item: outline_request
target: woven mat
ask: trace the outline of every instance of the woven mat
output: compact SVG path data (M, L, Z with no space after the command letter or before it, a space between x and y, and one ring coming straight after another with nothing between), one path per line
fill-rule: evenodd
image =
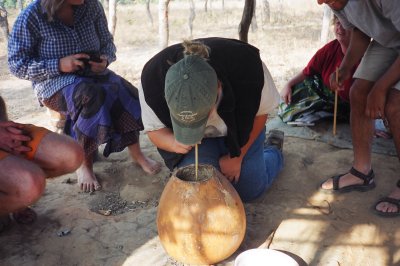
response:
M278 129L284 131L286 136L295 137L304 139L320 141L334 146L340 148L352 149L350 125L347 123L337 123L336 137L332 135L332 120L321 121L317 121L315 126L309 127L290 126L282 122L280 118L277 116L267 121L266 129L267 132L272 129ZM387 155L396 156L396 150L394 144L393 139L374 138L372 149L373 152Z

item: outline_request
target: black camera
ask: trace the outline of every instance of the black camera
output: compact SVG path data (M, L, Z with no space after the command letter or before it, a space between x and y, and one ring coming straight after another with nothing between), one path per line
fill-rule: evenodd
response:
M75 74L82 76L88 76L92 74L91 67L91 66L89 63L89 61L98 62L98 63L102 62L102 59L100 57L100 53L92 51L86 51L84 52L80 52L89 55L90 58L80 58L79 60L83 62L84 63L84 67L75 72L77 73Z

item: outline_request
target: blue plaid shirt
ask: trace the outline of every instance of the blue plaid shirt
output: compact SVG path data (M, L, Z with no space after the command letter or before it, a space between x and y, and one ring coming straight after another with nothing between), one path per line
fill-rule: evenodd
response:
M86 51L99 51L99 53L108 57L109 64L117 59L115 55L116 50L112 36L109 32L107 26L107 22L103 8L98 0L85 0L84 4L74 7L74 23L73 27L69 27L56 18L51 22L49 22L46 14L40 3L40 0L36 0L19 15L14 24L12 32L9 39L8 48L8 62L10 70L13 74L20 78L32 81L33 87L39 100L48 98L66 86L74 82L76 75L69 73L61 73L59 69L59 60L64 57Z

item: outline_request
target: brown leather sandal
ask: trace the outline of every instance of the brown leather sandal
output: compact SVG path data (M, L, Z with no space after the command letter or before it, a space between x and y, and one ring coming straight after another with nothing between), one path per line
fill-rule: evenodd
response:
M363 184L357 184L345 186L340 188L339 186L340 178L344 176L346 174L337 175L330 178L333 180L333 188L331 189L324 189L322 188L322 184L326 182L327 180L323 181L319 186L319 190L324 192L331 193L344 193L354 191L365 192L370 190L376 187L376 185L374 181L374 175L375 177L373 170L371 169L369 173L366 175L360 172L353 167L352 167L349 172L350 173L360 179L363 180Z
M391 197L383 197L377 201L373 207L373 209L374 213L382 217L396 217L400 215L400 199L396 199ZM385 202L395 205L397 207L397 211L395 212L386 212L377 210L376 208L378 204L382 203ZM396 184L397 187L400 188L400 180L398 180L398 181Z

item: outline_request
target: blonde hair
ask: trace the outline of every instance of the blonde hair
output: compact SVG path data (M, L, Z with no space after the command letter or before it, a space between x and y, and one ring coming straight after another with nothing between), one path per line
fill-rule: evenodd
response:
M60 8L61 7L65 0L41 0L41 6L46 12L48 17L48 21L53 21L56 15L56 13Z
M199 41L184 40L182 44L182 45L184 48L183 54L186 55L196 55L205 59L208 59L210 54L210 48L206 45Z

